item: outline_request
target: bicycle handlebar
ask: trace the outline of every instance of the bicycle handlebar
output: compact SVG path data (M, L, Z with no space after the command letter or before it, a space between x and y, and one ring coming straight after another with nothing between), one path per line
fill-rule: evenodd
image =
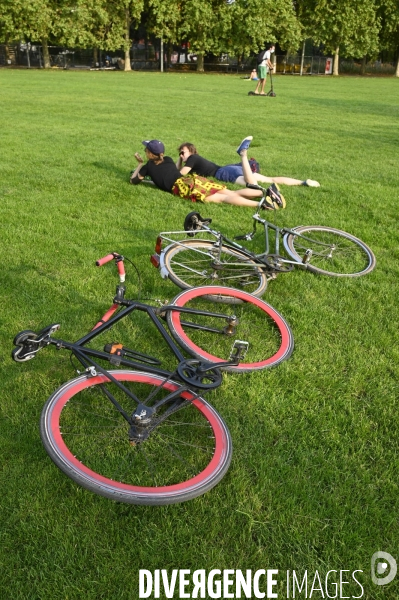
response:
M101 266L109 262L114 259L117 255L116 253L111 253L100 259L95 262L96 266Z
M124 283L125 279L125 275L124 258L123 256L115 252L113 252L103 257L96 261L96 266L102 266L110 261L115 260L119 275L120 283Z

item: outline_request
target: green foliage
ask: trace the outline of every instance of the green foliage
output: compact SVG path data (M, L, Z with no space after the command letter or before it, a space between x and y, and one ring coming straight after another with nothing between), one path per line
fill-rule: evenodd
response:
M187 39L190 43L192 51L199 55L201 64L205 52L218 54L224 52L243 57L260 50L268 42L276 41L284 51L295 52L304 38L311 38L332 53L339 47L341 55L351 57L376 56L381 49L390 49L395 53L399 45L399 10L397 0L295 0L239 0L229 3L223 0L124 0L0 0L0 41L24 39L41 42L46 40L55 43L84 48L97 47L105 50L130 49L129 30L130 23L137 25L144 18L148 31L170 43L177 43Z
M1 15L0 19L3 35L9 35L13 39L24 38L36 40L41 40L50 36L57 29L61 16L61 12L63 5L62 1L56 4L50 0L32 0L28 2L25 0L2 0L1 5Z
M314 39L316 43L323 44L328 51L334 52L338 46L346 56L361 57L367 54L372 55L378 52L378 36L380 29L380 19L377 14L375 0L298 0L298 13L308 35Z
M380 17L382 25L380 30L381 42L382 47L388 49L393 49L397 50L399 46L399 4L397 0L377 0L378 13Z
M180 30L181 38L190 40L190 49L198 55L198 69L203 71L203 57L206 52L221 53L225 48L225 37L230 25L229 10L230 7L222 0L188 0L182 4L182 16Z
M225 36L228 43L227 49L237 55L248 56L252 50L258 51L265 47L265 43L269 42L278 41L282 48L294 49L298 47L301 37L301 26L297 19L291 2L286 0L237 0L227 8L230 19L230 30L227 30Z
M84 48L101 46L101 43L104 38L107 27L109 28L110 16L107 10L109 3L99 0L76 0L70 2L70 5L65 9L64 18L60 21L59 28L59 41L63 44L69 47L79 47Z
M149 28L152 33L172 43L178 42L180 34L179 28L181 24L181 0L148 0L148 5L146 6L149 15L148 22Z
M131 20L139 20L143 11L144 0L18 0L1 0L2 14L0 18L0 30L4 40L7 34L12 39L46 40L71 47L97 47L107 50L115 50L125 46L130 47L130 42L126 42L126 9Z

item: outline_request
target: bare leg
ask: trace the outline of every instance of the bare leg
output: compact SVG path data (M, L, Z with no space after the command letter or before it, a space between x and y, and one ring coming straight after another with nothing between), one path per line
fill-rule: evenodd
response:
M247 156L247 150L242 150L240 154L243 173L244 183L256 184L257 182L255 175L251 170ZM249 189L246 191L256 191L254 190L249 190Z
M266 80L262 79L258 79L260 80L258 82L254 93L257 94L259 94L259 87L263 85L263 89L264 87L264 81Z
M238 206L250 207L256 209L260 203L240 197L233 197L217 193L210 196L207 199L209 203L223 203L230 204Z
M260 95L264 95L265 94L264 90L266 82L266 78L262 80L262 85L260 93Z
M283 185L294 186L305 185L305 181L287 177L268 177L258 173L252 173L257 182L283 184ZM245 177L241 176L236 179L235 184L245 186L246 182L245 181Z
M260 199L263 193L259 190L240 190L237 192L227 189L208 196L207 201L213 203L225 203L240 206L255 208L257 208L259 203L256 201L248 199L248 196L251 197Z
M244 206L256 206L259 204L249 199L254 198L261 198L262 194L261 190L245 188L245 189L234 191L226 189L219 193L214 194L207 198L209 202L224 202ZM247 150L242 150L240 154L245 181L252 184L256 184L256 180L251 170L247 156Z
M238 150L240 155L244 179L247 185L257 185L257 178L255 174L251 170L247 156L247 150L244 143L248 138L246 138L239 147ZM277 209L280 207L284 208L286 204L284 198L279 191L279 189L274 183L267 189L266 196L269 198L270 202L269 206L266 208L273 209ZM251 191L250 188L246 188L247 191Z

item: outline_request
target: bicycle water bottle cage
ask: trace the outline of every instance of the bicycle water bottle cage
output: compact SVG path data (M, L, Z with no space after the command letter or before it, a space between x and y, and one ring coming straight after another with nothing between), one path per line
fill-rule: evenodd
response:
M16 335L13 342L16 347L12 352L12 359L17 362L25 362L34 358L39 350L50 343L50 336L60 328L60 324L53 324L46 327L37 333L30 330L26 330L21 332Z

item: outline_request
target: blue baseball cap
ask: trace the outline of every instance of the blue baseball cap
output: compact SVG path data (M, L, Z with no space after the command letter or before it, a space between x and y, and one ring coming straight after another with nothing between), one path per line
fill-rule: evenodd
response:
M161 141L157 140L151 140L149 141L142 141L142 144L152 153L157 155L162 154L166 151L164 145Z

